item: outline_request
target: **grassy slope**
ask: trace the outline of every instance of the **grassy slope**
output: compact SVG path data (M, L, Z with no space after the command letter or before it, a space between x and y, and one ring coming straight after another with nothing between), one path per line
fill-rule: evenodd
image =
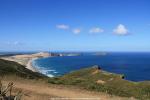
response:
M27 69L23 66L15 62L4 60L0 59L0 77L2 76L6 76L2 78L2 84L3 82L5 87L10 81L14 82L15 87L14 87L12 92L13 94L17 94L17 92L21 90L23 93L24 94L22 98L24 99L22 100L48 100L53 97L67 97L74 98L78 97L85 98L85 97L90 98L101 98L104 100L118 100L122 99L121 97L111 96L111 97L108 95L104 93L105 94L98 92L100 93L92 93L88 91L82 90L78 90L78 88L65 87L67 86L65 85L52 85L46 82L48 78L38 73L35 73ZM40 79L40 80L34 80L36 79ZM41 79L42 78L42 81Z
M132 82L122 79L122 77L121 75L113 74L103 71L99 71L96 67L91 67L93 68L88 68L81 70L73 72L70 73L61 77L55 78L49 80L49 83L57 84L70 85L78 86L78 87L94 91L98 91L105 92L110 94L115 95L126 97L134 97L136 98L145 100L146 99L150 99L150 82Z
M114 95L122 96L127 97L133 97L141 99L150 99L150 82L132 82L125 80L123 80L121 75L113 74L106 72L97 70L96 66L91 68L88 68L73 72L72 72L61 77L55 78L49 78L49 83L55 84L68 85L76 86L82 88L89 90L96 91L105 92ZM46 77L41 74L37 73L31 71L27 69L23 66L15 62L9 61L4 60L0 59L0 76L11 75L15 75L21 77L35 79L44 78Z
M0 76L11 75L15 75L21 77L28 78L32 78L30 79L35 78L44 78L45 76L39 73L33 72L29 70L26 68L24 67L26 66L23 66L15 62L11 61L4 60L0 59Z

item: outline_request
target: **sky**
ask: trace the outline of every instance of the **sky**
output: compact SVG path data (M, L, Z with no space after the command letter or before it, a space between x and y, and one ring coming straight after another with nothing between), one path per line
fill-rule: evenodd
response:
M150 0L0 0L0 51L117 51L138 52L150 52Z

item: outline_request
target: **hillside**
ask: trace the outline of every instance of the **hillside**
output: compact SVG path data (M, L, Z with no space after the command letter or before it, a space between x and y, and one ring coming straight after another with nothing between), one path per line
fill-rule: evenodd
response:
M33 96L31 97L36 98L38 94L38 98L43 98L43 96L47 99L43 99L46 100L51 97L76 97L74 96L83 97L88 97L105 98L104 100L110 99L117 100L118 97L120 99L118 100L122 100L122 97L129 98L127 99L135 98L143 100L147 100L150 99L150 83L149 81L141 82L133 82L123 79L125 76L117 74L111 73L101 70L101 68L97 66L92 66L88 68L83 69L71 72L63 76L59 77L49 78L39 73L35 72L33 72L25 68L25 66L24 66L12 61L8 61L0 59L0 76L5 76L5 78L3 78L4 83L9 83L7 82L12 81L17 84L16 86L16 90L21 89L24 93L29 92ZM13 77L12 79L12 76L16 76L15 78ZM25 98L31 98L25 96ZM79 95L82 93L84 95ZM42 79L42 81L40 80L38 79Z
M100 92L96 92L88 91L84 89L76 87L76 85L72 87L71 85L71 87L67 85L59 84L60 85L52 84L48 83L47 80L53 80L54 82L53 78L49 78L42 75L43 74L33 72L25 68L25 66L23 66L15 62L11 61L4 60L0 59L0 78L3 80L1 80L5 87L9 82L13 82L14 84L13 91L11 92L15 95L18 91L22 91L23 94L22 99L25 100L49 100L52 98L58 98L56 99L63 98L70 98L69 100L73 100L71 98L93 98L105 100L122 100L122 97L112 96L109 95L105 93ZM57 82L57 81L58 80L54 81ZM71 79L70 81L72 81ZM125 100L124 98L123 100ZM3 77L4 76L6 77Z
M24 66L12 61L8 61L6 60L0 59L0 76L13 75L26 78L32 78L30 79L35 78L42 78L47 77L41 74L36 72L32 72L32 71L26 68L24 67L26 66Z
M123 97L129 97L129 98L133 97L139 99L145 100L149 100L150 98L150 83L149 81L141 82L134 82L128 81L122 78L126 77L125 76L112 73L106 72L100 69L98 69L98 66L92 66L94 67L87 68L72 72L61 77L53 78L54 79L49 79L49 83L56 84L61 84L65 85L74 86L84 89L92 91L103 92L111 95L115 95Z

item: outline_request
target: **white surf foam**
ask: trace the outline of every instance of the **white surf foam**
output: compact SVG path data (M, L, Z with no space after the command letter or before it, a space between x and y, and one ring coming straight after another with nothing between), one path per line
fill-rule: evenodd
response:
M40 66L37 65L35 60L34 59L33 63L32 63L35 68L37 68L38 71L43 74L49 77L54 77L54 75L52 74L49 73L56 73L54 74L59 73L57 71L52 69L48 69L44 67Z

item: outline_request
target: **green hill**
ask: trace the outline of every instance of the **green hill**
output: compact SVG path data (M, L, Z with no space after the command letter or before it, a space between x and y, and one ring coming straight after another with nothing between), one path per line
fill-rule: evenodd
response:
M98 66L94 66L94 67L87 68L80 70L72 72L63 76L51 79L49 79L49 83L56 84L61 84L70 86L77 86L77 87L93 91L102 92L103 92L107 93L111 95L115 95L123 97L132 97L144 100L149 100L150 98L150 82L133 82L125 80L123 75L120 75L107 72L103 71L98 69Z
M8 61L6 60L0 59L0 76L11 75L13 75L26 78L32 78L30 79L35 78L41 78L45 77L45 76L39 73L30 71L29 69L25 68L25 66L24 66L12 61Z

